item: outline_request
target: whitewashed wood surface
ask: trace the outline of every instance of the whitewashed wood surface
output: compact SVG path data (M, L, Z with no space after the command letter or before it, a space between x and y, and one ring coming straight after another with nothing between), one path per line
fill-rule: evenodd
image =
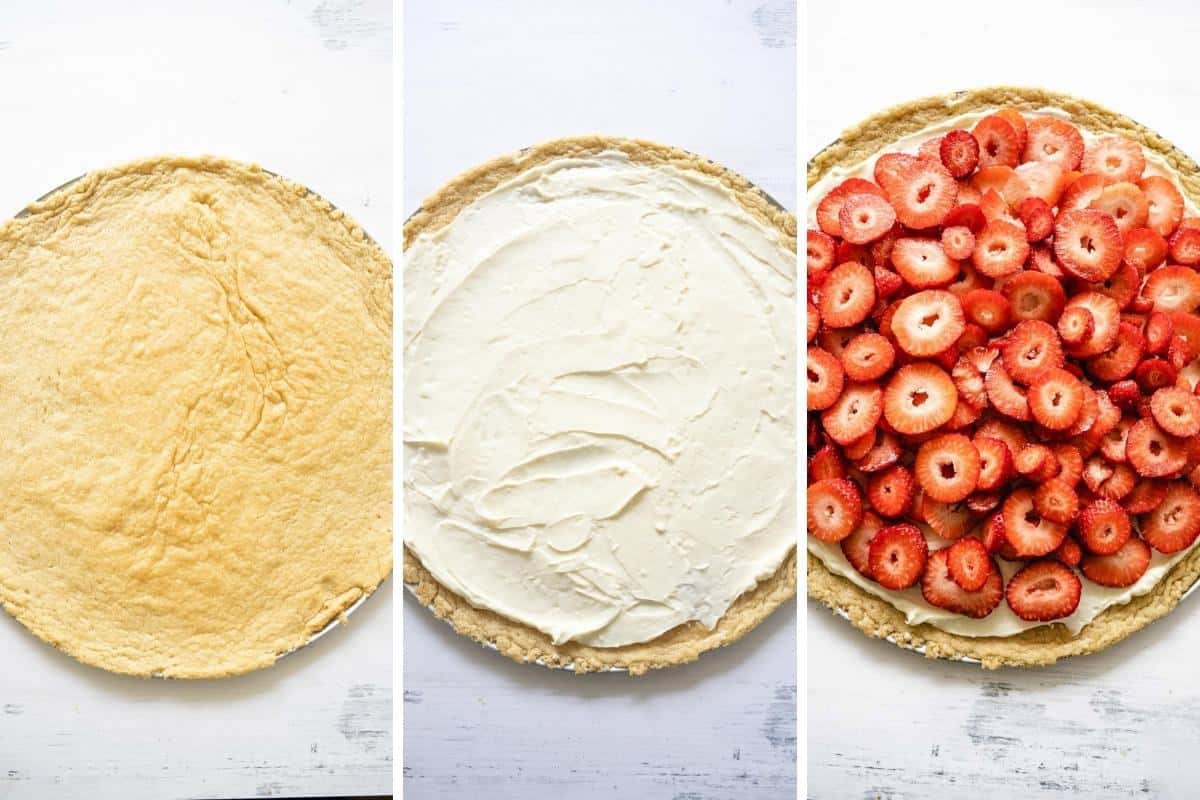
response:
M1196 680L1200 643L1200 597L1193 596L1171 615L1106 652L1064 662L1050 669L985 672L971 665L933 662L865 637L812 601L808 609L808 796L817 800L936 800L940 798L1018 798L1034 800L1141 798L1184 800L1200 797L1195 761L1200 749L1200 685ZM897 3L869 0L860 3L810 3L804 60L808 71L805 157L811 157L843 129L883 107L928 94L993 84L1042 86L1087 97L1121 111L1158 131L1194 156L1200 155L1200 126L1194 113L1200 94L1195 75L1195 43L1200 32L1200 12L1193 3L1052 2L1017 0L999 7L943 2Z
M310 186L350 213L387 248L392 243L391 8L386 0L265 1L229 0L190 4L108 0L107 2L0 3L0 141L0 214L14 214L30 200L91 168L160 152L213 153L260 163ZM0 800L215 798L389 793L392 785L392 583L388 583L340 628L266 672L213 682L142 681L86 668L48 648L0 611Z
M793 3L710 0L659 2L447 2L407 0L405 21L404 210L408 215L437 186L476 163L557 136L596 132L656 139L713 158L751 178L789 208L796 208L795 11ZM795 604L789 604L739 643L687 666L636 679L620 674L581 676L513 663L454 634L404 593L404 789L407 800L505 800L553 794L579 800L621 797L678 800L774 800L795 797Z

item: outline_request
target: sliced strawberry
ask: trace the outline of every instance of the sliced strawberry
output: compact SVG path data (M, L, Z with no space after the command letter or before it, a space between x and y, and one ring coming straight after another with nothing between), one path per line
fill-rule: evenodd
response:
M979 202L979 206L987 221L1001 220L1016 225L1020 226L1020 221L1011 211L1007 201L996 189L987 189L982 195ZM1003 169L1011 171L1006 167L996 167L988 169ZM976 233L977 238L980 233Z
M1019 226L1003 219L995 219L988 222L976 238L975 248L972 254L972 261L976 269L983 274L995 278L1019 272L1029 254L1029 243L1026 238L1025 231Z
M1041 320L1025 320L1016 325L1006 338L1001 353L1005 368L1013 379L1022 383L1029 384L1044 370L1061 368L1064 362L1062 347L1057 332L1053 326Z
M1081 167L1083 171L1101 175L1107 183L1139 180L1145 168L1145 159L1140 145L1121 136L1106 136L1098 139L1086 145Z
M1155 354L1160 354L1165 351L1174 333L1174 325L1170 315L1162 312L1152 312L1149 317L1145 328L1146 351Z
M1049 162L1029 162L1019 165L1014 171L1014 178L1005 189L1004 193L1010 204L1018 206L1031 197L1044 201L1050 207L1057 206L1067 186L1067 175L1063 169L1056 164Z
M1132 527L1129 515L1120 505L1110 499L1102 498L1090 504L1080 513L1078 528L1082 544L1092 553L1099 555L1110 555L1118 551L1129 539L1132 533Z
M887 468L899 461L902 451L898 438L892 433L885 431L881 431L871 449L864 455L854 462L855 467L864 473L874 473Z
M873 449L879 432L877 429L873 428L866 433L850 442L840 443L842 447L844 455L851 460L857 460L863 457Z
M1057 368L1048 368L1036 374L1030 385L1027 395L1030 412L1036 421L1050 430L1061 431L1067 430L1075 424L1081 412L1083 403L1083 389L1079 380L1065 370Z
M847 476L845 463L842 458L839 449L828 442L809 459L808 468L808 480L809 484L828 479L845 479Z
M1123 250L1120 232L1112 216L1095 208L1061 212L1056 219L1054 234L1055 255L1060 266L1069 273L1085 281L1094 282L1103 281L1115 272L1121 261Z
M953 581L965 591L972 592L980 590L986 583L993 566L989 553L980 540L970 537L965 537L956 541L948 549L946 566Z
M1083 468L1083 458L1077 447L1069 443L1064 442L1052 446L1052 450L1060 466L1060 471L1057 479L1067 483L1071 488L1075 487L1081 477Z
M1078 607L1082 589L1081 581L1074 571L1055 560L1046 559L1033 562L1020 569L1009 581L1006 591L1007 604L1017 616L1028 621L1045 622L1070 616Z
M895 351L890 341L880 334L867 332L859 334L849 341L841 354L841 364L848 378L853 381L860 382L875 381L887 373L893 366L895 359Z
M1135 485L1133 489L1121 503L1130 514L1146 514L1162 503L1166 496L1168 485L1167 481L1151 479L1141 479Z
M940 147L943 136L935 136L928 139L921 143L918 148L918 155L927 158L940 160Z
M840 241L835 252L835 264L840 264L846 262L856 262L872 268L874 265L871 260L871 254L870 249L867 245L856 244L844 241Z
M968 509L972 514L981 515L990 513L1000 506L1004 496L997 492L983 493L977 492L968 497L965 502Z
M826 351L818 347L808 347L806 367L808 382L808 410L824 410L833 405L841 395L844 384L844 371L839 361Z
M1106 352L1091 358L1087 361L1087 370L1096 379L1105 383L1111 383L1128 377L1136 368L1144 352L1144 338L1135 324L1122 321L1118 327L1118 334L1115 346Z
M1080 166L1085 150L1083 138L1076 127L1063 120L1051 117L1040 117L1028 122L1027 139L1023 157L1024 161L1048 161L1056 164L1066 171L1074 170Z
M1200 533L1200 497L1191 485L1181 482L1173 482L1162 503L1142 518L1141 534L1149 545L1160 552L1171 553L1180 551L1191 545Z
M884 517L901 517L909 511L915 491L915 485L912 473L904 466L896 464L872 476L867 485L867 498L872 508Z
M967 131L955 129L945 134L938 142L938 157L949 173L956 179L970 174L978 164L980 152L979 143L973 135Z
M979 455L980 467L976 488L983 491L992 491L998 489L1008 482L1014 471L1012 456L1007 445L1002 440L977 434L972 441Z
M869 551L869 569L875 580L887 589L899 590L914 585L920 578L925 569L928 553L928 547L924 536L916 526L909 524L897 524L880 529L871 540Z
M960 205L955 206L943 221L943 225L948 228L960 226L965 227L974 235L979 233L985 225L987 220L978 204L964 202L962 198L963 193L960 188L959 197Z
M1056 329L1063 343L1069 346L1078 345L1087 340L1092 334L1094 327L1094 321L1090 311L1082 306L1075 306L1064 310L1058 320Z
M807 520L809 533L822 541L831 542L841 541L852 532L862 519L863 509L857 485L848 480L826 479L815 483L808 487L807 498Z
M1069 184L1065 190L1059 205L1059 212L1088 208L1102 193L1105 185L1103 180L1099 175L1091 174L1084 174L1080 178Z
M883 525L879 517L870 511L865 511L862 520L850 535L840 541L840 545L842 552L850 563L860 574L873 579L870 572L869 559L870 542Z
M975 244L974 235L969 228L963 225L944 227L941 238L942 249L947 257L957 260L964 260L970 258L973 252Z
M1079 500L1073 485L1060 478L1054 478L1039 485L1034 493L1033 502L1035 510L1041 517L1050 521L1065 525L1071 524L1078 513L1079 507Z
M821 418L823 427L831 439L844 446L862 438L873 431L878 423L882 412L882 393L879 387L873 384L862 383L846 385L837 401L822 413Z
M1124 258L1126 262L1136 268L1144 274L1157 267L1165 261L1168 253L1168 244L1165 238L1152 228L1146 227L1136 227L1124 234Z
M830 273L821 290L819 309L823 324L830 328L845 328L859 324L868 317L876 301L874 275L864 266L856 261L838 264Z
M1182 370L1193 360L1196 351L1194 350L1191 342L1183 336L1178 334L1172 336L1168 343L1167 354L1169 363L1177 370Z
M967 320L981 326L987 333L998 334L1008 328L1011 316L1011 307L1007 298L998 292L986 289L974 289L961 296L960 300Z
M954 281L945 287L947 291L960 297L967 292L977 288L991 288L993 281L979 274L974 268L969 261L959 263L961 273Z
M891 255L892 264L901 277L911 286L916 289L944 286L954 280L959 272L959 265L947 255L937 239L927 238L906 237L897 240Z
M1132 491L1138 480L1138 475L1128 463L1117 463L1112 466L1112 473L1096 487L1095 493L1099 497L1117 501L1121 500Z
M1052 451L1047 445L1037 442L1028 444L1017 452L1014 456L1014 467L1018 473L1037 483L1043 482L1056 477L1060 469L1058 462Z
M1135 420L1125 416L1113 428L1102 436L1100 440L1100 451L1102 456L1110 462L1117 463L1126 461L1127 438L1129 429Z
M1025 227L1025 235L1028 242L1037 242L1046 239L1053 233L1054 225L1054 215L1049 205L1039 197L1028 197L1019 206L1019 216Z
M1068 354L1076 358L1084 358L1104 352L1113 346L1116 342L1119 331L1120 319L1120 311L1116 302L1110 297L1099 292L1089 291L1074 295L1066 304L1066 309L1081 306L1089 311L1093 319L1093 329L1091 335L1082 343L1068 348Z
M1165 433L1178 437L1189 437L1200 434L1200 399L1190 392L1177 386L1169 386L1158 389L1151 398L1150 405L1154 421Z
M883 187L888 199L894 208L899 221L909 228L919 229L930 228L941 224L954 205L957 194L957 185L952 176L940 162L925 158L917 158L897 163L895 172L889 176Z
M1148 213L1148 203L1141 189L1134 183L1124 181L1107 185L1096 199L1092 201L1089 207L1108 213L1114 220L1122 236L1146 224Z
M1003 117L993 114L982 118L976 125L972 132L979 145L978 162L979 166L1002 165L1014 167L1019 163L1021 154L1019 137L1013 125Z
M1137 182L1148 202L1148 214L1147 225L1164 238L1171 236L1179 225L1183 216L1184 206L1183 197L1173 182L1163 176L1148 176Z
M821 231L815 230L807 230L807 272L810 276L814 273L827 271L833 267L836 244L832 237Z
M987 406L988 402L984 382L984 374L998 355L998 351L993 348L978 347L964 352L955 365L951 374L961 400L974 407L981 409Z
M892 318L891 327L897 343L904 352L916 357L932 356L944 351L955 343L963 331L965 323L961 302L952 293L942 290L931 289L912 294L901 301Z
M1176 311L1191 312L1200 307L1200 273L1185 266L1170 265L1160 267L1150 272L1141 291L1152 303L1155 311Z
M996 554L1007 551L1011 554L1011 549L1004 532L1003 512L995 512L989 516L980 529L980 539L989 553Z
M944 503L922 496L921 502L921 517L937 535L945 539L954 540L966 535L970 531L973 521L968 506L964 503Z
M1141 392L1152 393L1158 389L1175 384L1177 376L1177 369L1167 360L1155 358L1142 361L1136 368L1134 377L1136 385L1140 390L1138 396L1134 399L1136 408L1136 402L1141 400Z
M1108 555L1087 554L1081 559L1080 568L1086 578L1099 585L1117 588L1128 587L1138 582L1147 570L1151 560L1151 549L1140 537L1130 537L1119 549Z
M869 193L862 193L848 196L839 210L839 220L843 239L854 244L865 244L879 239L889 232L896 221L896 215L894 210L885 198Z
M1092 285L1095 290L1112 297L1120 309L1130 308L1133 301L1137 296L1142 283L1142 278L1138 270L1129 264L1123 262L1111 276L1104 281Z
M1060 545L1067 532L1066 526L1041 517L1033 504L1033 491L1027 488L1020 488L1013 491L1005 501L1002 510L1006 537L1018 556L1025 558L1032 558L1048 554Z
M1180 226L1169 239L1169 253L1172 259L1180 264L1192 266L1200 263L1200 228Z
M945 370L929 362L916 362L902 367L894 373L884 392L884 415L888 423L897 432L904 435L914 435L932 431L946 422L953 416L958 402L958 395L953 382Z
M1028 401L1024 391L1015 383L1005 369L1002 360L997 360L989 369L985 379L985 387L991 406L1006 416L1019 421L1029 421L1031 417Z
M1139 476L1156 478L1171 476L1181 471L1185 466L1187 459L1187 453L1182 443L1163 432L1151 419L1140 419L1131 426L1127 434L1126 447L1126 457Z
M884 197L882 189L872 182L859 178L849 178L830 191L818 204L816 215L818 225L823 232L831 236L839 238L843 235L839 216L841 209L847 198L863 193L874 194Z
M807 342L811 343L816 336L820 329L821 323L818 308L810 302L808 302L806 315L807 335Z
M1017 109L1010 107L1004 107L996 111L995 115L1009 122L1012 126L1018 137L1017 142L1019 151L1023 153L1027 138L1027 123L1023 116Z
M943 503L955 503L968 497L976 488L980 470L980 461L978 452L968 437L958 432L939 436L922 444L918 450L914 464L914 474L926 497Z
M992 558L986 558L987 569L979 589L975 591L967 591L957 584L951 576L949 568L949 548L944 548L931 553L921 583L922 594L927 602L934 606L971 618L977 619L986 617L999 605L1004 593L1002 574Z
M1079 566L1083 556L1082 548L1077 541L1068 536L1059 547L1050 555L1054 558L1067 567L1075 567Z
M1001 291L1009 300L1014 321L1037 319L1053 324L1063 311L1067 299L1061 282L1047 273L1032 271L1023 271L1007 279ZM1113 328L1114 332L1117 324L1114 320ZM1114 313L1119 313L1114 304Z

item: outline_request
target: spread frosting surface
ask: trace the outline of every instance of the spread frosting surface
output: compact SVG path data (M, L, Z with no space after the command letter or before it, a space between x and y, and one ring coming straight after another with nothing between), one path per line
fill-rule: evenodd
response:
M965 636L1009 636L1046 624L1021 620L1003 601L988 617L973 619L935 607L924 600L919 586L900 591L891 591L861 575L846 559L839 546L806 536L808 549L833 573L845 578L869 593L886 600L902 613L910 625L927 623L953 634ZM1077 634L1103 611L1150 592L1166 574L1199 543L1176 553L1168 554L1152 551L1151 563L1145 574L1132 586L1121 588L1104 587L1085 579L1078 608L1068 617L1055 621ZM807 218L809 227L816 228L816 205L833 188L851 176L872 179L876 155L858 163L832 169L808 190ZM969 130L990 111L976 111L950 118L901 139L881 152L903 152L915 154L925 140L957 128ZM1142 148L1146 161L1145 175L1164 175L1179 185L1176 177L1160 155ZM1086 143L1106 135L1087 130L1063 110L1047 107L1026 114L1030 117L1055 116L1069 120L1079 128ZM935 535L928 526L921 525L933 551L950 543ZM997 559L1006 582L1019 568L1019 564ZM1200 367L1194 362L1182 372L1195 385L1200 376ZM1187 214L1198 214L1196 206L1182 189Z
M561 158L528 169L469 204L449 225L416 238L406 252L404 334L406 543L440 582L472 603L543 631L556 643L574 641L606 648L647 641L688 620L713 626L735 599L778 568L795 542L795 257L776 232L749 214L720 182L694 171L636 164L615 151L582 158Z

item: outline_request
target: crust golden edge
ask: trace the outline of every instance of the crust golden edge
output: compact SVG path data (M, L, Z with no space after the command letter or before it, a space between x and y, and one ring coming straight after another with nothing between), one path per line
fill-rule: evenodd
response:
M617 668L636 675L697 660L702 653L737 641L797 593L797 552L794 547L776 572L739 597L711 630L696 621L679 626L648 642L611 648L598 648L572 642L556 645L541 631L474 606L438 582L408 547L403 548L403 580L421 604L429 608L435 616L450 623L455 631L520 663L535 662L548 667L570 668L581 674ZM447 226L469 203L526 170L554 159L591 155L608 150L619 150L636 163L669 166L699 172L720 181L750 214L780 232L786 247L796 252L797 216L778 208L744 178L711 161L679 149L645 140L602 136L581 136L553 140L492 160L459 175L428 197L404 225L403 240L405 250L418 235Z
M1176 564L1152 591L1121 606L1107 608L1076 636L1060 623L1035 628L1010 637L964 637L924 624L911 626L894 606L829 571L817 557L808 554L807 579L808 595L849 620L859 630L872 637L889 640L907 649L923 648L927 658L977 659L984 668L1047 666L1064 657L1094 653L1111 646L1170 612L1200 576L1200 547ZM1053 105L1069 113L1077 123L1089 129L1120 134L1161 155L1178 175L1180 183L1194 202L1200 198L1200 169L1192 159L1162 137L1129 118L1089 101L1043 89L1014 87L993 87L924 98L890 108L843 132L839 139L818 153L808 164L806 184L810 187L834 166L859 162L902 138L935 123L963 113L1008 105L1028 112Z

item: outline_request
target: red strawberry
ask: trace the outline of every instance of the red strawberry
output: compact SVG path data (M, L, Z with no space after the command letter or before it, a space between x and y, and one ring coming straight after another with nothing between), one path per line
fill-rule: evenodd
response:
M1037 483L1043 482L1053 478L1058 474L1060 467L1053 452L1047 445L1037 442L1028 444L1017 452L1014 457L1014 467L1018 473Z
M1031 417L1027 398L1023 390L1015 384L1005 369L1002 360L996 360L990 368L985 378L985 386L991 406L1006 416L1019 421L1029 421Z
M1081 562L1083 555L1082 547L1072 537L1067 537L1059 547L1050 555L1054 558L1068 567L1077 567Z
M1165 477L1174 475L1183 469L1187 460L1187 454L1183 444L1164 433L1152 420L1140 419L1131 426L1127 434L1126 445L1126 458L1141 477Z
M1056 219L1054 234L1055 255L1061 267L1069 273L1085 281L1098 282L1106 279L1116 271L1123 254L1120 232L1112 216L1094 208L1061 212Z
M980 590L986 583L993 566L988 552L980 540L968 536L958 540L948 548L947 559L947 569L953 581L966 591L973 592Z
M1025 235L1028 242L1037 242L1046 239L1053 233L1054 223L1054 216L1050 206L1043 199L1036 197L1028 197L1019 206L1019 216L1025 227Z
M959 399L953 382L947 373L936 365L928 362L916 362L902 367L894 373L884 392L884 416L888 424L897 432L904 435L914 435L931 431L948 421L954 414Z
M1142 190L1148 202L1148 214L1147 225L1163 237L1169 237L1178 227L1183 216L1183 197L1174 184L1167 178L1160 176L1148 176L1138 181L1138 185Z
M989 553L995 554L1007 550L1011 552L1011 548L1004 533L1003 513L995 512L989 516L980 529L980 539Z
M1006 483L1014 472L1012 456L1007 445L1000 439L977 435L972 441L979 455L980 469L976 488L983 491L992 491L998 489Z
M915 489L912 473L904 466L897 464L872 476L867 485L867 496L871 506L883 517L899 517L907 513L911 505Z
M963 177L971 173L979 162L980 150L979 143L973 135L963 130L952 130L941 138L939 144L939 156L942 163L953 177L958 178Z
M809 275L818 272L823 272L832 268L834 264L834 256L836 245L833 238L821 231L813 230L807 230L807 271Z
M984 382L984 376L991 364L998 356L998 351L994 348L978 347L967 351L960 357L952 370L952 377L960 397L965 403L981 409L987 406L988 402Z
M899 441L895 435L886 431L881 431L871 449L863 456L854 462L855 467L864 473L874 473L887 468L898 462L902 453Z
M1060 368L1064 363L1062 347L1055 328L1046 322L1038 320L1026 320L1021 322L1010 332L1001 350L1005 368L1015 381L1028 384L1041 373L1046 370Z
M1030 411L1034 419L1046 428L1057 431L1067 430L1077 421L1083 406L1083 392L1081 382L1068 372L1058 368L1047 368L1037 374L1030 385L1027 396Z
M939 502L954 503L965 499L975 490L979 476L980 464L978 452L967 436L957 433L942 435L923 443L918 450L914 464L914 474L926 497Z
M1112 275L1104 281L1093 285L1095 290L1112 297L1120 309L1132 309L1132 305L1141 286L1142 276L1135 267L1123 262Z
M1052 446L1052 450L1060 466L1058 478L1073 489L1081 478L1083 467L1083 457L1075 446L1069 443L1061 443Z
M1140 390L1150 394L1160 388L1172 385L1176 382L1177 370L1170 362L1162 359L1155 358L1142 361L1135 370L1135 381ZM1138 401L1142 399L1140 395L1133 400Z
M1006 598L1009 606L1019 618L1029 621L1045 622L1070 616L1078 608L1082 587L1080 579L1071 569L1057 561L1047 559L1030 563L1017 572L1010 580L1006 589Z
M960 300L967 320L980 326L988 333L997 334L1007 329L1011 316L1011 307L1006 297L998 292L986 289L974 289L961 296Z
M808 411L828 409L841 395L844 384L844 371L839 361L826 351L817 347L809 347L807 352L808 402Z
M971 257L975 244L974 234L964 225L944 227L941 238L942 250L950 259L963 260Z
M1149 317L1146 326L1145 335L1147 352L1159 354L1165 351L1174 333L1174 325L1170 315L1162 312L1152 312Z
M1154 420L1165 433L1178 437L1189 437L1200 434L1200 399L1190 392L1177 386L1169 386L1158 389L1151 398L1150 405Z
M861 333L851 339L844 349L841 356L841 364L850 380L858 382L874 381L886 374L894 364L895 351L890 341L883 335L876 333Z
M1014 177L1005 188L1005 194L1011 205L1020 206L1027 199L1034 198L1042 200L1050 207L1057 206L1067 185L1067 176L1062 168L1052 162L1030 162L1019 165L1014 171Z
M1156 550L1165 553L1177 552L1191 545L1200 533L1200 497L1191 485L1181 482L1173 482L1168 490L1163 502L1142 519L1141 532L1147 543Z
M1076 306L1064 310L1058 320L1056 328L1059 335L1063 342L1069 346L1081 344L1091 336L1094 328L1094 322L1091 313L1084 306Z
M924 157L895 163L895 170L888 178L883 187L888 199L894 208L899 221L909 228L918 229L930 228L941 224L954 205L957 193L957 185L952 176L940 162Z
M1026 269L1039 271L1055 278L1062 278L1066 275L1059 267L1054 259L1052 245L1045 243L1034 243L1030 249L1030 254L1026 264Z
M1130 538L1132 531L1131 521L1128 514L1121 506L1109 499L1101 498L1088 506L1080 513L1078 529L1082 544L1092 553L1099 555L1110 555L1118 551Z
M960 189L959 197L960 205L954 207L944 220L943 225L947 228L962 226L967 228L974 235L981 231L985 225L987 220L977 203L966 203L962 201L962 190Z
M1021 113L1015 109L1010 107L1006 107L1000 109L995 112L996 116L1000 117L1010 123L1017 135L1018 151L1023 153L1027 139L1027 123Z
M1085 174L1067 186L1059 205L1059 212L1088 208L1102 194L1105 185L1103 180L1100 176L1093 174Z
M1191 312L1200 307L1200 273L1187 267L1174 265L1160 267L1150 272L1142 290L1144 295L1152 302L1155 311L1176 311Z
M1090 207L1108 213L1114 220L1122 236L1133 230L1146 224L1148 212L1148 203L1142 191L1136 184L1129 182L1118 182L1105 187L1099 196L1091 202Z
M838 265L830 273L822 287L819 302L819 311L824 325L831 328L843 328L857 325L868 317L876 301L874 277L870 271L860 263L846 262Z
M1118 463L1126 461L1127 434L1135 419L1124 417L1113 428L1102 436L1100 440L1100 454L1110 462Z
M1186 337L1177 334L1172 336L1168 343L1167 354L1169 363L1177 370L1182 370L1192 361L1195 351L1191 343Z
M1080 567L1085 577L1099 585L1118 588L1127 587L1137 583L1147 570L1151 559L1151 548L1139 537L1131 537L1117 550L1111 554L1105 555L1086 554L1081 560Z
M1180 226L1169 239L1169 252L1172 259L1181 264L1190 266L1200 264L1200 228Z
M1074 521L1079 509L1079 500L1073 485L1060 478L1055 478L1038 485L1033 497L1034 508L1040 516L1052 522L1068 525Z
M951 576L949 568L949 548L943 548L930 554L921 585L922 593L926 601L936 607L969 617L978 619L988 616L999 604L1003 596L1003 580L999 569L991 558L986 559L987 569L980 587L977 591L967 591L957 584Z
M1014 167L1019 163L1021 154L1019 137L1012 124L1003 117L993 114L980 119L973 130L974 138L978 140L978 163L980 167L999 165Z
M1086 145L1080 168L1085 172L1098 174L1109 184L1125 181L1136 181L1140 178L1145 168L1145 159L1140 145L1120 136L1106 136L1098 139Z
M897 274L883 267L876 266L874 269L874 277L876 293L877 297L882 299L890 297L903 288L905 282Z
M870 511L865 511L862 520L850 535L840 541L840 545L842 552L855 569L866 577L872 578L869 565L869 551L870 543L874 536L884 525L879 517Z
M1108 351L1087 360L1087 370L1094 378L1105 383L1114 382L1128 377L1136 368L1144 352L1145 343L1137 325L1123 321L1119 325L1116 345Z
M1033 503L1033 492L1027 488L1013 490L1002 506L1005 535L1019 557L1028 558L1043 556L1055 550L1066 536L1067 530L1066 526L1042 517L1038 514Z
M1140 479L1122 502L1123 505L1130 514L1146 514L1161 504L1166 497L1168 482L1160 480L1148 479Z
M918 357L933 356L942 352L954 344L963 331L965 323L962 307L958 299L949 292L941 290L925 290L911 295L901 301L892 318L892 331L900 348L910 355Z
M990 277L1001 277L1020 271L1029 253L1029 244L1024 230L1019 226L1003 219L992 219L978 235L972 257L973 264L981 273Z
M1092 291L1075 294L1066 304L1066 310L1080 305L1090 312L1093 320L1093 329L1091 335L1081 344L1072 346L1067 350L1071 357L1084 358L1104 352L1113 346L1116 342L1119 331L1120 319L1120 311L1118 305L1110 296Z
M811 343L819 331L821 323L818 308L809 301L807 304L806 322L807 328L807 342Z
M937 535L945 539L954 540L966 535L970 530L974 520L966 503L944 503L925 497L922 492L920 502L920 512L919 517L926 522Z
M924 157L940 161L940 148L942 137L936 136L928 139L921 143L918 148L918 155Z
M982 515L987 514L998 508L1003 499L1002 495L996 492L986 493L976 492L966 499L966 505L971 514Z
M1168 242L1158 232L1148 227L1136 227L1124 234L1124 258L1126 262L1136 268L1144 274L1162 264L1166 259L1168 252Z
M1025 271L1009 277L1000 290L1009 300L1014 320L1039 319L1053 324L1063 311L1066 298L1064 290L1060 281L1048 274L1034 271ZM1119 313L1114 304L1114 313ZM1116 325L1115 320L1113 326L1114 332Z
M839 210L839 220L844 240L854 244L864 244L875 241L890 231L896 220L896 213L886 199L875 194L861 193L847 197Z
M892 263L902 278L911 286L917 289L940 286L944 286L954 280L959 272L959 265L946 255L938 239L926 238L900 238L896 242L891 255Z
M822 424L829 437L839 444L845 446L874 431L882 412L882 393L879 387L873 384L847 384L836 402L821 413Z
M809 459L808 468L808 480L809 484L828 479L846 479L846 468L839 451L834 445L827 443Z
M829 479L819 481L808 487L807 500L807 522L809 532L821 541L838 542L850 534L862 519L863 511L858 486L849 480Z
M1073 170L1079 167L1085 150L1083 139L1077 128L1065 121L1051 117L1040 117L1029 122L1023 160L1028 161L1051 161L1067 171Z
M842 231L839 217L840 211L847 198L854 195L866 193L877 194L881 197L885 196L880 187L869 181L859 178L849 178L830 191L819 203L816 214L818 225L823 232L834 237L842 237Z
M909 524L899 524L881 528L872 539L869 548L869 569L875 580L887 589L899 590L914 585L920 578L925 569L928 553L928 547L924 536L916 526Z

